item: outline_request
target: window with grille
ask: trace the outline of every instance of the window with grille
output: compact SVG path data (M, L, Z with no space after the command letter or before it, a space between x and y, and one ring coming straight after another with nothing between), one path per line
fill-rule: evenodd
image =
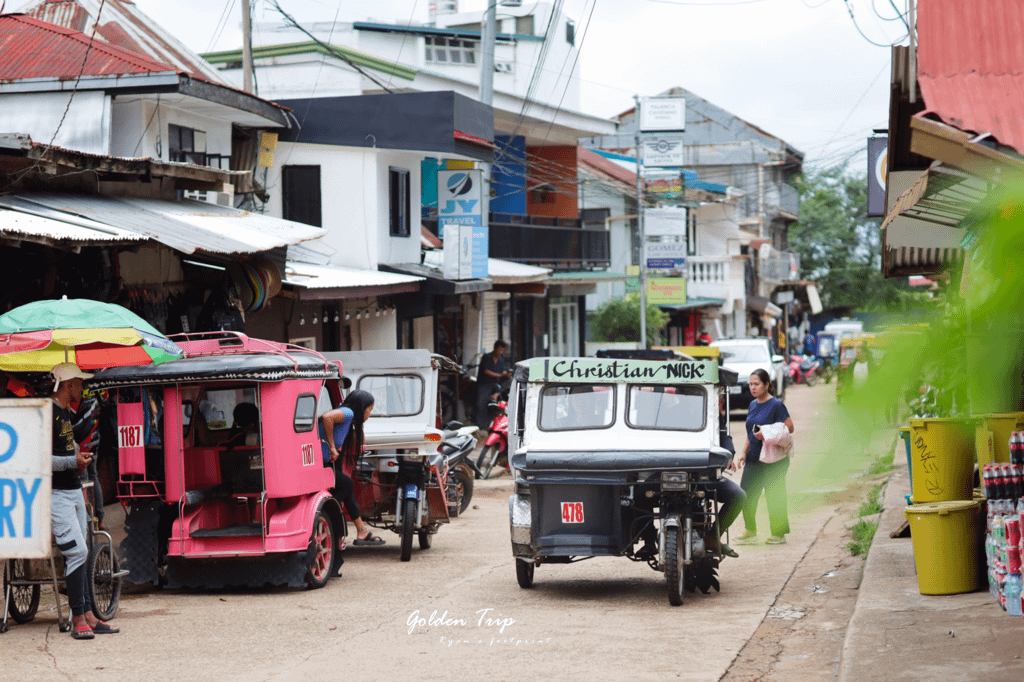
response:
M198 165L206 165L206 132L172 124L168 125L168 144L169 160L173 162L190 163Z
M389 171L390 231L390 236L405 237L410 236L410 170L391 167Z
M425 61L429 63L463 65L471 66L476 64L477 41L438 37L425 37Z

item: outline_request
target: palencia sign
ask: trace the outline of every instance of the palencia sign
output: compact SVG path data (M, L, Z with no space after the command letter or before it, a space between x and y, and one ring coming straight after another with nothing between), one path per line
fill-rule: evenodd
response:
M52 402L48 399L0 399L0 558L44 558L50 555L51 534L50 525L50 502L52 467Z
M589 358L561 358L540 357L529 360L529 382L601 384L619 382L655 384L701 384L718 382L718 365L716 360L673 361L617 360Z

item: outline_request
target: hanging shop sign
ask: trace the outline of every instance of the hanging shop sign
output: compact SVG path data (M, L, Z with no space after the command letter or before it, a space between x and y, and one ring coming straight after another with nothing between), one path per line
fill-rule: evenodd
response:
M686 303L687 299L686 290L686 280L681 277L666 277L662 278L647 278L647 303L659 305L680 305Z
M461 268L458 279L483 278L488 276L487 263L489 244L489 231L483 220L482 183L482 173L478 170L455 170L453 171L438 171L438 220L441 225L468 227L470 236L469 253L458 258L468 257L471 265L470 275L466 276ZM462 238L460 235L458 253L462 255L463 249ZM448 249L446 240L445 264L449 259L447 255ZM445 278L453 279L446 273Z
M687 253L687 244L683 242L648 242L645 247L646 268L651 269L657 269L680 270L684 267Z
M48 399L0 399L0 559L15 558L43 558L49 556L51 540L50 515L52 432L52 402Z
M873 217L886 216L885 200L887 177L887 152L888 140L887 136L868 138L868 208L867 215Z
M659 137L642 141L643 151L642 162L644 167L680 167L684 165L684 147L682 139L678 137L674 138Z
M644 210L644 231L647 236L687 236L687 230L688 210L684 207L664 207Z
M682 173L677 170L645 169L643 175L647 193L654 196L660 202L684 199L685 183Z
M681 132L685 130L685 99L681 97L672 97L662 98L644 98L640 100L640 113L639 128L641 132Z

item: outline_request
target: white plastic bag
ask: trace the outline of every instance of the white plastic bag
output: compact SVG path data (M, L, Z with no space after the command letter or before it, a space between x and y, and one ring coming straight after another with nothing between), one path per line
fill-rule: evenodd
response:
M763 437L763 445L760 457L761 463L774 463L792 455L793 440L787 426L781 422L761 426L760 431Z

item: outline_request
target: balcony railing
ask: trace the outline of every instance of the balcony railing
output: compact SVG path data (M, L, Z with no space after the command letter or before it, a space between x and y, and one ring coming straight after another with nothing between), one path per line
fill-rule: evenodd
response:
M580 270L598 268L607 268L610 264L610 233L604 228L583 227L579 220L491 214L489 238L489 257L554 268L558 270Z
M769 258L758 259L760 279L776 282L799 280L800 264L800 255L790 252L781 252L773 249Z

